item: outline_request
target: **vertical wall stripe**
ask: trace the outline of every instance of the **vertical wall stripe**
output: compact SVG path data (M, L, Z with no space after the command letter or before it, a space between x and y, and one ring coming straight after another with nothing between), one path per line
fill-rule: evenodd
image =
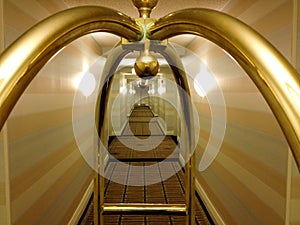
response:
M11 189L10 178L9 163L10 165L8 153L9 152L8 143L8 137L7 122L3 127L1 132L3 132L3 143L4 161L4 176L5 200L6 222L7 224L11 224Z
M4 42L5 44L4 35L4 14L3 1L5 0L0 0L0 54L4 49L4 45L5 47Z
M80 171L82 163L82 159L77 159L73 165L67 169L55 183L53 183L53 186L47 190L42 194L40 198L33 202L33 205L25 207L22 211L24 212L18 216L14 216L14 224L18 225L27 224L32 224L32 221L35 221L34 224L39 225L37 224L44 225L48 224L50 225L59 223L57 222L61 219L59 214L68 209L66 208L62 208L63 204L68 204L70 199L67 198L72 196L69 196L74 194L69 192L65 199L61 194L65 191L63 190L68 187L72 178L75 179ZM22 202L22 204L27 205L26 202ZM52 211L56 211L56 212L51 215ZM76 188L80 188L79 184ZM59 213L55 210L61 211ZM45 216L48 214L50 216ZM72 218L70 216L68 219Z
M300 173L292 156L290 155L289 167L290 171L290 177L288 181L289 193L289 200L287 203L288 211L287 209L287 214L289 225L296 225L300 224L300 213L299 215L300 209ZM292 61L299 74L300 72L300 7L299 0L293 0L293 37L292 44L293 42L292 49Z
M71 218L84 194L85 190L93 179L93 170L89 167L80 153L73 133L72 122L72 115L74 95L77 90L74 84L74 79L81 76L89 69L89 65L93 65L99 57L99 49L91 50L95 46L93 40L88 37L84 37L67 46L48 62L37 75L21 97L10 116L7 124L8 140L8 153L7 157L9 161L9 180L11 196L8 202L11 206L11 222L4 224L39 224L46 225L67 224ZM7 0L4 4L4 22L4 33L6 46L12 42L21 34L40 20L53 13L51 10L57 11L67 7L62 4L56 5L55 1L47 1L37 0L31 1L27 4L21 1ZM86 111L91 108L88 97L85 102L78 106L80 121L85 124L92 113ZM89 149L94 148L90 128L84 128L78 138L84 141L84 146ZM98 67L97 72L102 70ZM33 15L34 11L38 12Z
M290 212L291 208L291 203L290 205L291 199L291 194L292 176L292 162L293 164L292 155L290 151L288 154L288 160L287 175L286 190L286 194L287 198L285 208L286 206L285 215L285 225L289 225L291 220Z
M92 179L87 179L87 182L90 182L87 189L85 187L80 191L84 193L83 196L85 197L81 198L82 195L80 193L78 196L73 202L72 204L74 208L76 208L75 213L74 210L72 208L70 209L69 210L63 218L69 218L69 215L72 215L71 219L68 221L61 221L60 224L76 225L78 224L80 219L84 213L85 209L88 207L89 201L93 193L94 189L94 181L93 179L91 183L90 180ZM80 202L78 205L78 201L80 201ZM92 173L91 176L93 176Z
M9 185L8 170L7 172L8 167L7 162L8 164L7 157L7 133L6 124L4 127L0 132L0 216L1 220L0 221L0 225L3 225L10 224L10 208L9 189ZM3 13L4 15L3 1L5 0L0 0L0 54L4 49L4 18Z

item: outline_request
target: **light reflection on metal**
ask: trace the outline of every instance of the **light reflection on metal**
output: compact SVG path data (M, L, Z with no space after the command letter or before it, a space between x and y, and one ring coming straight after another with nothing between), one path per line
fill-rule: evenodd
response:
M144 203L146 204L140 203L105 203L103 209L103 214L108 215L120 214L125 215L125 214L136 215L140 215L146 212L150 215L181 215L186 216L186 212L187 212L185 204L174 204Z
M296 71L292 66L268 41L247 25L240 21L224 13L208 9L187 9L172 13L158 20L153 26L149 28L147 38L155 40L163 40L181 34L194 34L205 38L215 43L228 52L240 65L247 73L254 82L266 100L277 119L287 139L299 169L300 169L300 98L299 94L294 94L300 92L300 77Z
M140 16L141 17L144 19L149 18L152 10L157 4L158 0L132 0L133 3L138 10L139 10Z
M113 76L122 59L131 51L128 49L124 49L121 45L117 45L112 51L109 55L106 61L103 71L102 75L101 84L104 84L98 98L97 108L95 113L96 117L95 119L98 131L100 138L99 142L101 142L107 145L107 137L105 137L105 122L110 91L113 80ZM98 152L96 152L96 165L99 165L99 171L95 172L95 176L94 197L94 225L104 224L104 219L103 215L102 210L104 206L104 199L105 181L103 176L104 172L104 160L106 156L101 149L98 149ZM101 147L100 143L97 146Z
M37 73L53 55L72 41L86 34L99 31L109 32L125 38L130 41L135 41L147 38L160 41L181 34L194 34L204 37L217 44L235 58L256 84L270 106L278 120L285 134L300 170L300 95L300 78L296 71L283 56L262 37L245 24L223 13L206 9L189 9L172 13L154 23L149 18L152 9L158 1L138 1L134 3L139 8L141 19L136 21L114 10L100 7L81 7L70 9L52 16L37 25L27 32L2 54L0 58L0 130L20 96ZM105 110L107 105L112 78L108 77L117 68L111 67L103 80L105 84L99 96L99 101L97 111L96 109L100 138L104 138L103 130L104 126ZM187 224L192 225L194 221L193 203L194 183L194 157L190 158L186 167L187 182L186 193L187 212L189 217ZM103 219L99 214L98 205L102 209L108 209L104 203L104 180L97 172L95 190L95 224L99 224ZM178 84L189 94L188 82L183 71L175 66L171 66ZM184 111L191 111L190 101L183 98L182 105ZM165 57L169 59L169 64L175 65L179 63L177 59L172 58L165 53ZM189 114L187 113L185 120L190 133L192 129ZM117 55L113 56L113 59L120 60L124 55L124 51L119 51ZM100 153L97 164L103 165L103 157ZM125 207L117 210L131 210ZM191 134L189 144L193 142ZM148 37L144 36L146 30ZM104 169L100 166L100 170Z
M93 6L85 6L66 10L56 14L40 22L25 33L1 54L0 61L0 129L1 129L12 109L23 92L38 72L54 54L74 40L89 33L101 31L105 32L109 32L125 38L131 41L137 41L143 37L143 31L135 21L127 16L114 10L106 8Z
M146 39L145 41L144 39L144 49L136 60L134 67L136 75L144 79L149 79L157 75L157 74L159 70L159 65L158 61L150 52L150 40Z
M194 149L194 133L192 109L192 105L190 95L190 91L186 73L185 72L184 67L180 58L176 53L175 49L168 43L165 48L158 48L157 51L165 58L169 65L174 75L176 82L182 89L186 93L181 93L182 91L178 90L182 109L183 110L185 123L187 127L187 134L188 146L186 146L187 150L186 149L184 157L185 163L185 199L187 210L186 225L191 225L195 224L195 195L192 193L195 193L195 169L196 163Z

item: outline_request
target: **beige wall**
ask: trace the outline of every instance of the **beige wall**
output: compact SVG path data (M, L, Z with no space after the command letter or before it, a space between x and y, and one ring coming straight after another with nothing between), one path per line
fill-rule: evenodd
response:
M192 43L192 48L206 63L208 68L215 76L224 94L227 112L227 124L225 136L219 155L209 168L203 172L197 174L197 180L204 191L202 195L210 200L221 219L226 224L289 224L287 220L289 199L287 187L288 176L288 145L274 117L267 104L253 83L239 66L219 48L208 42L198 38ZM281 51L291 61L292 35L292 16L293 12L292 1L252 1L232 0L224 9L224 11L240 19L251 26L263 35ZM201 125L200 140L197 151L200 158L206 146L210 134L211 118L207 100L201 100L193 94L199 112Z
M0 216L1 220L0 221L0 225L3 225L10 224L11 214L10 193L10 189L8 161L8 157L7 138L7 127L5 124L0 134Z
M289 215L290 224L293 225L300 224L300 213L299 215L300 209L300 174L295 162L292 158L290 161L290 169L291 173L290 186L288 186L290 189L290 199L289 203L290 211ZM294 5L294 26L293 47L293 62L299 74L300 70L300 31L299 27L300 21L300 4L299 0L295 0L293 1Z
M10 192L9 204L11 205L11 224L41 224L45 225L68 224L93 179L93 171L84 160L79 150L73 133L72 120L73 100L77 90L74 84L74 80L88 70L98 57L97 49L91 50L94 43L90 37L83 37L67 47L54 57L37 75L21 97L10 116L7 123L8 159L8 164ZM5 47L15 40L20 34L43 18L61 9L58 5L52 7L47 5L47 1L29 1L24 4L19 1L4 0L5 38ZM87 97L85 102L81 106L81 121L85 121L91 115L86 109L91 108ZM91 140L92 135L92 131L88 128L82 130L81 136L76 137L81 141ZM5 203L2 197L3 183L1 175L1 204ZM85 146L90 149L94 148L92 141ZM3 145L1 145L1 160L3 153ZM30 14L33 10L39 13ZM45 6L49 6L50 12Z
M290 199L289 205L290 209L289 216L289 224L292 225L296 225L300 224L300 217L299 213L300 209L300 178L299 169L298 169L294 160L292 160L291 167L291 174Z
M8 171L7 149L7 128L5 124L4 127L0 132L0 216L1 220L0 221L0 225L5 225L10 223L10 213L9 192ZM4 29L3 4L3 0L0 0L0 54L4 49Z
M111 88L109 102L109 109L107 114L109 122L110 121L112 121L112 126L109 126L109 135L121 135L122 132L124 128L128 121L128 115L133 107L134 103L134 95L130 95L128 92L129 90L129 86L127 82L128 82L126 76L121 71L117 71L115 75L114 76ZM127 90L122 93L121 90L124 90L123 89Z
M161 127L166 135L170 135L177 136L179 139L180 134L179 130L180 124L180 105L178 93L176 83L173 75L171 70L168 66L160 67L160 73L163 74L158 80L155 84L154 88L156 94L150 97L150 105L153 111L159 118L159 122ZM160 87L166 88L164 92L160 93L158 91Z
M3 0L0 0L0 13L1 11L0 18L0 51L1 53L4 49L4 13L3 4Z
M95 45L88 36L69 46L61 52L39 73L20 100L10 117L7 126L7 132L0 132L0 217L3 224L29 224L67 224L92 179L92 171L80 154L72 130L72 107L74 95L76 90L73 85L73 79L86 69L85 65L92 65L99 55L89 47ZM294 163L290 163L287 144L275 119L263 98L247 75L223 51L212 44L200 38L196 38L190 47L207 65L209 70L216 76L225 98L227 113L227 128L223 145L220 153L212 165L205 171L197 174L197 180L203 189L202 196L207 198L214 205L216 212L226 224L299 224L300 177ZM256 1L233 0L225 7L224 11L243 20L262 34L278 48L290 61L292 57L292 0ZM4 2L4 13L5 25L0 27L4 30L6 47L28 28L43 18L67 6L44 0L27 2L24 6L20 1L8 0L0 0ZM210 134L211 119L209 106L206 100L202 100L192 89L192 94L200 119L201 131L197 151L197 158L200 158ZM170 109L166 111L163 102L154 100L153 106L163 118L173 117ZM128 113L126 98L114 116L120 118L120 130L122 127L122 116ZM90 116L86 109L92 108L88 101L82 107L82 116L83 120ZM80 139L84 140L91 135L91 129L83 130ZM119 93L119 84L115 84L114 96ZM7 153L5 157L5 143L7 143ZM33 8L38 14L32 15ZM170 130L174 129L170 123ZM9 182L5 182L5 176Z

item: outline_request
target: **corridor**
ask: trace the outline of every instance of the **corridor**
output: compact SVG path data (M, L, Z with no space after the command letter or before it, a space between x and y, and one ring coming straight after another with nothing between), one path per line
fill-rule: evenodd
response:
M128 122L121 136L113 138L109 147L109 151L112 157L109 161L106 168L107 177L111 179L106 179L105 192L105 203L165 203L176 204L185 203L184 188L184 173L181 169L179 158L179 152L176 148L177 144L171 136L165 136L162 131L151 109L147 106L136 106L131 113ZM185 216L144 215L105 215L105 225L157 225L161 224L180 225L185 225ZM138 151L136 144L132 139L135 137L145 140L149 137L151 130L154 138L162 140L158 146L148 151ZM196 201L196 224L201 225L206 225L213 224L207 216L199 201ZM89 225L93 224L93 208L91 203L89 209L79 225ZM136 180L138 179L143 181L144 185L133 186L128 184L130 180ZM125 140L130 142L131 148L126 147L122 142ZM112 180L120 180L124 179L126 185L120 184ZM134 169L136 167L143 167L141 172ZM159 177L160 182L154 183L153 180ZM147 169L150 165L155 166L151 170ZM168 178L164 178L170 174L175 174ZM150 146L142 146L148 150ZM166 163L161 163L164 159ZM148 145L153 143L146 142Z
M149 224L194 225L199 224L234 225L300 225L300 220L300 7L299 0L264 1L260 0L190 0L186 1L140 0L0 0L0 225L96 225ZM191 215L195 212L196 223L189 217L174 215L175 213ZM141 206L155 215L140 215Z

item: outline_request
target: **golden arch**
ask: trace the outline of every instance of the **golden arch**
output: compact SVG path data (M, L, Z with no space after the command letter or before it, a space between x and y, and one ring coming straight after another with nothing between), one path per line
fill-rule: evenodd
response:
M284 57L264 38L250 27L237 19L226 14L217 11L206 9L188 9L172 13L158 20L156 24L149 29L148 35L150 39L164 39L181 34L189 33L201 36L215 43L228 52L240 65L247 73L256 85L266 100L276 117L286 137L296 161L300 170L300 77L296 71Z
M144 37L155 40L163 40L176 35L187 33L201 36L215 43L232 55L248 74L261 92L273 111L287 139L300 170L300 125L299 121L300 115L300 78L296 71L284 57L268 42L251 28L235 18L216 11L205 9L189 9L172 13L160 19L151 26L145 30L145 26L140 25L134 20L123 14L108 8L88 6L90 7L79 7L67 10L54 15L43 21L28 31L0 55L0 130L2 128L14 106L23 92L37 73L53 55L73 40L89 33L103 31L112 33L125 38L130 41L137 41ZM178 80L183 86L187 85L186 78L178 72ZM175 211L190 211L191 206L187 209L179 205ZM162 207L164 211L175 212L173 207ZM149 210L158 210L149 205ZM54 22L56 26L50 26ZM38 35L43 32L43 36Z
M150 28L147 35L150 39L161 40L177 35L187 33L196 34L214 42L231 54L245 70L260 90L273 111L281 127L285 134L299 168L300 168L300 125L299 121L300 115L300 78L296 71L288 61L267 41L260 35L244 23L226 14L208 9L188 9L169 14L159 20ZM37 73L52 56L70 42L86 34L99 31L106 31L120 36L132 41L140 40L143 35L143 29L132 19L123 14L108 8L87 6L70 9L51 16L29 30L12 45L2 53L0 60L0 129L1 129L12 109L22 93ZM56 26L50 26L55 22ZM43 36L37 35L43 32Z

